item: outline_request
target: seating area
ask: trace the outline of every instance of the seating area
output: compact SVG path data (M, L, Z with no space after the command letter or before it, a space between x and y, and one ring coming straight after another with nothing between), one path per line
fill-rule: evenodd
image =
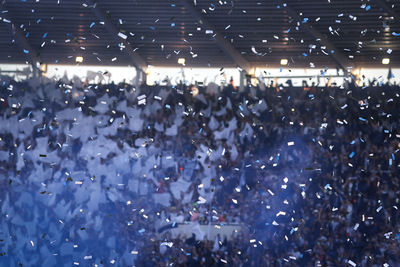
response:
M221 86L211 83L207 85L145 86L136 87L128 84L88 84L76 80L72 82L31 79L24 82L3 81L0 90L0 211L0 261L9 266L59 266L65 263L87 266L151 266L344 266L395 266L399 261L399 138L399 87L391 85L359 87L350 83L340 87L293 87L263 85L247 86L242 92L232 85ZM233 236L209 236L204 227L217 228L236 224L239 230ZM191 234L180 235L172 232L181 224L190 224Z

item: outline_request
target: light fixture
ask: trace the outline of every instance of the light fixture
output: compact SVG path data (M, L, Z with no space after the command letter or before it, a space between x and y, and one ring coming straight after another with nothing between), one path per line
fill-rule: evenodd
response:
M382 64L387 65L390 63L390 59L388 58L383 58L382 60Z
M288 63L288 59L281 59L280 63L282 66L286 66Z
M47 64L41 63L39 68L42 73L46 73L47 71Z
M82 63L84 60L85 59L81 56L77 56L75 60L77 64L78 63Z
M178 64L183 65L185 65L185 58L179 58L178 60Z

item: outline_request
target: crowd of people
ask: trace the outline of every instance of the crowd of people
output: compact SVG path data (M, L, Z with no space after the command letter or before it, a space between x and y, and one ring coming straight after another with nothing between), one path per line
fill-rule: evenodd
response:
M56 266L64 264L91 266L377 266L395 266L400 262L399 185L400 114L397 107L400 99L400 87L387 85L359 87L350 83L336 87L286 87L279 85L250 85L241 90L230 84L222 86L212 83L207 85L147 86L134 87L128 84L87 84L78 79L53 81L42 78L19 82L2 79L0 90L0 217L0 261L10 266ZM205 225L240 224L240 230L236 235L210 240L205 235L173 236L171 229L184 222Z

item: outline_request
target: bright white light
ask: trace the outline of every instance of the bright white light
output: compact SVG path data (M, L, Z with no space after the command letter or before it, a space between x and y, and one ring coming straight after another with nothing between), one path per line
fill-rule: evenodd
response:
M280 63L282 66L286 66L288 63L288 59L281 59Z
M178 64L185 65L185 58L179 58L178 60Z
M382 64L387 65L390 63L390 59L388 58L383 58L382 60Z
M75 60L77 64L78 63L82 63L84 60L82 56L77 56Z

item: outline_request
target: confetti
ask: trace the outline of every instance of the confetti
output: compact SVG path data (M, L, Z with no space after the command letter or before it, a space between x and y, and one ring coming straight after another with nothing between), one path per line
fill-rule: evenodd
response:
M0 238L0 257L3 266L52 265L67 260L69 265L147 265L150 259L174 265L211 264L242 266L255 262L257 266L268 266L272 261L282 265L395 266L400 236L396 224L400 141L398 111L398 30L393 19L397 7L391 4L384 7L376 1L325 1L297 4L293 1L272 4L267 1L155 1L150 5L112 3L113 7L94 1L84 1L71 10L74 1L46 1L44 10L41 1L13 1L11 10L3 9L0 18L9 34L4 34L2 60L7 66L1 69L0 86L0 172L7 177L0 189L3 196ZM325 248L348 252L345 257L321 257ZM361 239L380 246L378 252L359 244ZM18 258L9 257L11 247L19 248ZM94 243L99 257L90 255ZM26 63L17 69L12 63ZM279 249L271 252L271 243ZM158 16L151 9L163 11Z
M353 267L357 266L357 264L351 260L348 260L349 265L353 266Z
M127 35L123 34L125 33L119 32L118 35L119 37L125 40L127 39Z

